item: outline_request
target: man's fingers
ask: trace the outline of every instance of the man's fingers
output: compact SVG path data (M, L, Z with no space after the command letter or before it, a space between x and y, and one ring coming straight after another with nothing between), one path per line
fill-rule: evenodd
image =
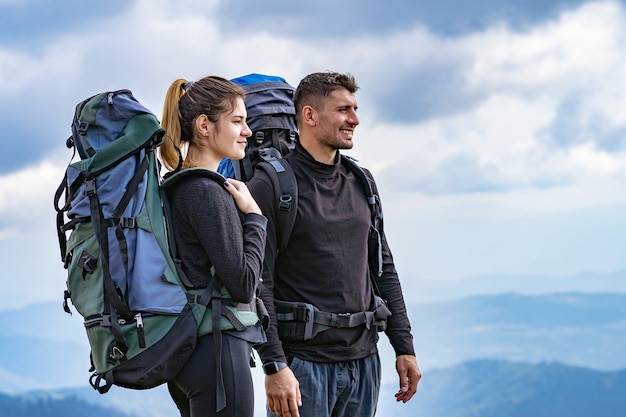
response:
M298 389L297 398L289 398L275 399L271 397L267 397L267 405L270 411L276 414L281 417L299 417L299 411L298 407L302 405L301 402L301 397Z
M298 406L295 399L286 399L280 403L280 410L276 412L280 417L300 417L299 413Z
M276 407L272 397L268 396L267 397L267 405L270 411L274 413L277 413Z

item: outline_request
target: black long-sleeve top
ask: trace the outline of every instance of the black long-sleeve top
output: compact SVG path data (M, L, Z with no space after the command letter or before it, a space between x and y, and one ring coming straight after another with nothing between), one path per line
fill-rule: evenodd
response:
M182 261L182 269L190 279L199 279L210 280L212 266L234 301L248 303L253 299L262 272L267 220L264 216L252 213L245 215L242 223L239 212L230 193L214 180L200 176L191 176L180 180L175 186L168 188L167 193L171 208L174 233L179 255Z
M295 225L286 250L277 254L276 227L276 204L270 180L263 171L257 171L248 186L268 220L267 237L263 276L263 298L270 314L271 324L267 334L268 341L258 348L263 362L286 361L287 355L318 362L338 362L364 358L377 352L378 335L375 326L368 330L363 326L347 329L330 329L320 333L311 340L298 342L279 341L274 313L273 297L283 300L311 303L321 310L336 313L367 311L373 309L373 294L368 263L367 237L371 222L371 213L367 203L363 186L358 178L338 160L332 165L319 163L299 144L286 158L293 168L298 182L298 206ZM400 284L384 231L380 229L383 246L383 275L376 281L381 294L388 302L392 315L388 320L386 333L397 355L406 354L414 355L413 340Z

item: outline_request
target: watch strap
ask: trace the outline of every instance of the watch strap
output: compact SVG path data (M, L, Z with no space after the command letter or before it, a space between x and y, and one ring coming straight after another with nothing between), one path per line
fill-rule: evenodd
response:
M265 364L263 364L263 370L266 376L267 375L271 375L276 373L282 369L286 368L288 365L284 362L277 361L273 361Z

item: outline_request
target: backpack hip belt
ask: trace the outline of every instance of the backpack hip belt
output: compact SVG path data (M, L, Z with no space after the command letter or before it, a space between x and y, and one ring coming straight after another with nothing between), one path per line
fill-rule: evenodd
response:
M364 325L369 330L373 325L379 331L384 331L386 327L386 320L391 314L387 307L386 303L382 298L375 296L376 301L375 308L371 311L348 313L333 313L321 311L310 303L274 300L279 333L282 339L298 341L304 341L312 339L319 333L332 328L351 328Z

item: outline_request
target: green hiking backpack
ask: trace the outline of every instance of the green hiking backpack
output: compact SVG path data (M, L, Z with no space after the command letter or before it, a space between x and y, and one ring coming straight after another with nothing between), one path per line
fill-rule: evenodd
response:
M90 385L101 394L108 392L112 385L133 389L148 389L168 381L177 374L195 349L199 325L208 307L220 312L217 329L247 326L258 322L256 311L237 308L221 290L217 278L198 286L188 281L180 267L180 260L170 252L175 246L167 232L167 217L164 211L164 194L159 183L159 164L155 153L165 133L152 112L139 103L129 89L99 93L77 104L72 123L72 135L65 144L79 154L80 160L69 164L54 197L61 259L68 272L63 308L71 315L69 299L83 318L91 351Z

